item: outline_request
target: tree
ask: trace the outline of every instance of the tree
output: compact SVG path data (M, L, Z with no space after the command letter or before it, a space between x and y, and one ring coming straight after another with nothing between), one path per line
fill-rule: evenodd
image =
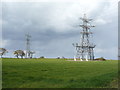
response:
M29 58L32 58L33 56L34 53L35 55L35 52L31 51L29 51L28 54Z
M0 48L0 55L2 59L2 56L6 54L7 53L9 52L4 48Z
M24 51L20 50L16 50L15 52L14 50L14 54L18 59L20 55L21 58L24 58L22 57L26 55L25 54Z

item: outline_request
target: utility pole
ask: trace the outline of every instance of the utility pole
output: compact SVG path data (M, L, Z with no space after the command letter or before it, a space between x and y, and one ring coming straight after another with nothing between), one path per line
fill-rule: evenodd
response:
M92 19L88 19L86 16L86 15L85 13L83 18L80 18L82 21L83 22L82 25L79 25L82 29L81 33L79 34L81 34L80 43L73 44L74 48L75 46L76 51L76 55L74 56L74 60L75 62L77 57L78 58L82 61L85 60L87 61L90 60L94 60L94 52L93 48L95 48L95 45L90 42L90 35L94 33L90 32L90 28L94 27L96 26L93 26L89 23L93 20Z

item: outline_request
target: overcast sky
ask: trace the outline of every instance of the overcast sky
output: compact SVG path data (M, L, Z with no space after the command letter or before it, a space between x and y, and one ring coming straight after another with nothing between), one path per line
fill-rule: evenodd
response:
M13 52L14 51L19 49L21 50L25 50L25 34L28 33L32 36L31 39L31 50L35 51L37 53L33 56L36 57L44 56L47 57L54 57L63 56L68 58L72 58L73 57L75 53L75 49L72 45L72 43L79 43L80 41L80 31L82 30L78 25L82 23L79 18L82 17L85 12L87 16L88 17L93 19L93 20L92 24L96 26L97 27L90 29L93 33L92 41L96 46L94 50L95 52L95 58L99 57L103 57L107 59L117 59L118 53L117 55L118 49L118 4L117 0L92 0L91 2L88 0L82 0L74 1L75 0L68 2L61 1L63 2L48 1L44 2L3 2L2 5L2 18L0 18L0 23L2 27L2 47L6 48L9 52L5 56L14 57Z

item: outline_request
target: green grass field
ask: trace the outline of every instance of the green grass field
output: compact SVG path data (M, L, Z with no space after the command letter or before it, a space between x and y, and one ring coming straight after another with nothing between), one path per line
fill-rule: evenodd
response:
M89 62L82 61L84 62L76 61L68 61L65 59L2 59L2 66L3 64L2 71L3 69L2 73L3 77L2 76L3 82L3 88L114 88L112 87L117 88L118 68L118 62L117 60L99 61L87 61Z

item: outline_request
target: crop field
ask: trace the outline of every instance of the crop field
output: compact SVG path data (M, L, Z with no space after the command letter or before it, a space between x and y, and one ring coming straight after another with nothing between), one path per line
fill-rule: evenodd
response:
M118 74L118 61L116 60L98 61L87 61L89 62L83 61L67 61L67 59L13 59L11 58L9 59L6 58L2 59L2 84L3 82L2 87L5 88L117 88Z

